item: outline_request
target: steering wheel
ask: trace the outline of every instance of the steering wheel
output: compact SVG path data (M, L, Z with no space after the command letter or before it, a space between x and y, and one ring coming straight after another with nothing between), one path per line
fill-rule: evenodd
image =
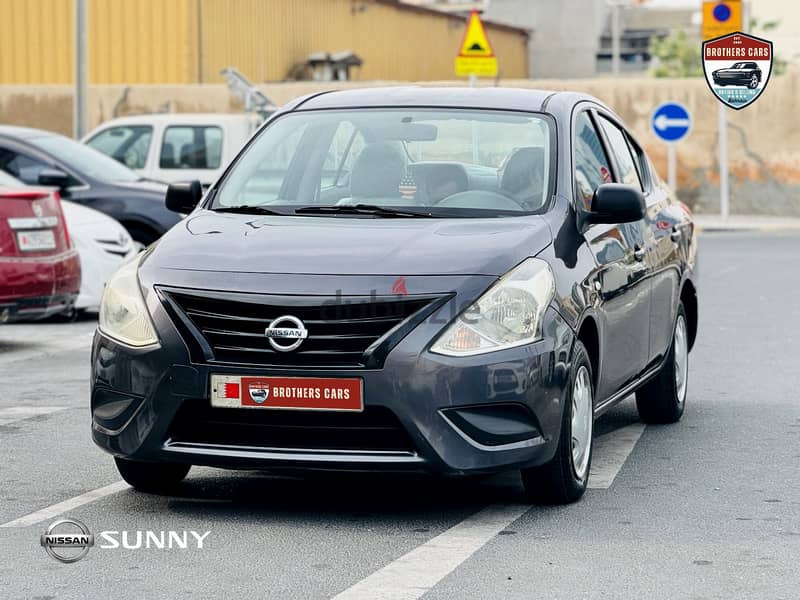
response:
M528 210L521 204L515 200L503 194L488 190L469 190L450 195L434 204L438 207L442 207L478 209L519 210L524 211Z

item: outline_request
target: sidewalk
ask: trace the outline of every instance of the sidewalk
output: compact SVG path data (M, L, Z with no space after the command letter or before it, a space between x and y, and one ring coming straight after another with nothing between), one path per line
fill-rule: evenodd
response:
M786 217L747 215L731 215L726 220L718 215L700 214L694 214L693 218L699 231L800 231L800 218Z

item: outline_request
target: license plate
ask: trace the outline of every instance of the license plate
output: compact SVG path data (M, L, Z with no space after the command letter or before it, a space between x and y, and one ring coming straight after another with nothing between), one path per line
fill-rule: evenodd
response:
M17 240L20 251L34 251L51 250L56 248L54 232L50 230L40 230L36 231L26 231L17 233Z
M361 378L272 377L216 375L211 374L211 406L223 408L235 408L346 411L363 412L363 387Z

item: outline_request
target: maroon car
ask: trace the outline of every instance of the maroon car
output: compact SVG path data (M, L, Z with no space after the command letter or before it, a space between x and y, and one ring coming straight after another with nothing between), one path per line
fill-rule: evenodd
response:
M71 310L80 288L81 274L78 252L71 245L58 193L52 189L27 187L2 173L0 177L0 323L24 320L35 320Z

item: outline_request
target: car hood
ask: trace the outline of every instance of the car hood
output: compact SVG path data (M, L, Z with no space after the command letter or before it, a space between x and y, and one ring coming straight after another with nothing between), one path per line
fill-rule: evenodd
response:
M119 189L129 191L138 196L151 196L163 201L167 190L167 184L149 180L144 180L131 183L114 182L113 186Z
M540 216L483 219L391 218L292 217L221 214L202 210L194 213L167 233L158 243L148 260L151 266L163 269L252 273L339 275L501 275L526 258L537 254L551 242L552 236L546 221Z

